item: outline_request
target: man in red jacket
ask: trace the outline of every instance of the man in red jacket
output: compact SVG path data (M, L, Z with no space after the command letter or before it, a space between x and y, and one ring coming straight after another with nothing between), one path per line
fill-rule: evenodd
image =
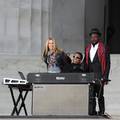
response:
M110 67L110 57L107 50L105 46L101 40L100 38L101 34L99 30L97 28L93 28L90 33L91 34L89 34L91 38L90 41L90 45L89 43L85 50L85 68L86 72L94 72L95 76L95 83L91 85L93 90L92 90L93 92L91 93L90 100L89 104L90 104L89 114L92 115L103 115L105 111L105 107L104 94L104 85L108 83L108 78ZM99 110L97 114L96 107L96 97L98 98L98 102Z

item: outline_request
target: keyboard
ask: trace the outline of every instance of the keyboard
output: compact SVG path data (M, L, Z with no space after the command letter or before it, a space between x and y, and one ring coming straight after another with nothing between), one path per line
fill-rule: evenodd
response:
M85 83L89 84L87 83L92 83L94 80L94 73L28 73L27 77L27 81L30 83L41 84L76 84Z

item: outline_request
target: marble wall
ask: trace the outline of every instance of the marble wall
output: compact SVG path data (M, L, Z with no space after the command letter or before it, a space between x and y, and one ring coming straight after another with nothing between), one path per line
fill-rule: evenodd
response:
M104 8L105 0L92 0L92 2L88 0L33 0L0 0L0 55L26 55L30 56L34 55L38 55L38 56L42 53L43 47L48 36L51 36L55 37L60 48L61 48L67 52L71 52L78 51L84 52L84 49L85 45L88 41L88 34L90 30L93 27L99 27L102 32L104 28Z
M120 106L119 108L120 104L120 65L119 67L120 63L120 55L118 54L112 54L111 57L111 65L110 76L109 76L111 81L106 87L105 85L105 90L106 106L106 112L107 112L112 115L120 115Z
M41 53L41 49L43 45L42 40L47 38L48 37L48 33L49 15L49 5L52 5L50 4L49 4L51 0L0 0L0 55L40 55Z

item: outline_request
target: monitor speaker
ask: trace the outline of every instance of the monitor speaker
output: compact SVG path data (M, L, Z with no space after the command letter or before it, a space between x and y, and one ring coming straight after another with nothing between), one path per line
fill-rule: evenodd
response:
M89 85L87 84L33 84L32 103L32 114L35 115L39 116L40 115L88 115L89 107L88 109L89 103Z

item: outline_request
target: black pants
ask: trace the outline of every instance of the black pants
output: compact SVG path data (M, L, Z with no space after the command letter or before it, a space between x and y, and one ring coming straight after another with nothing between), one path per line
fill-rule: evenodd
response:
M98 100L99 112L100 114L104 114L105 110L105 105L104 98L103 94L104 96L104 87L100 84L96 83L98 84L94 83L96 84L91 84L90 87L90 92L89 96L90 94L89 99L89 114L92 115L96 115L97 114L96 109L96 100Z

